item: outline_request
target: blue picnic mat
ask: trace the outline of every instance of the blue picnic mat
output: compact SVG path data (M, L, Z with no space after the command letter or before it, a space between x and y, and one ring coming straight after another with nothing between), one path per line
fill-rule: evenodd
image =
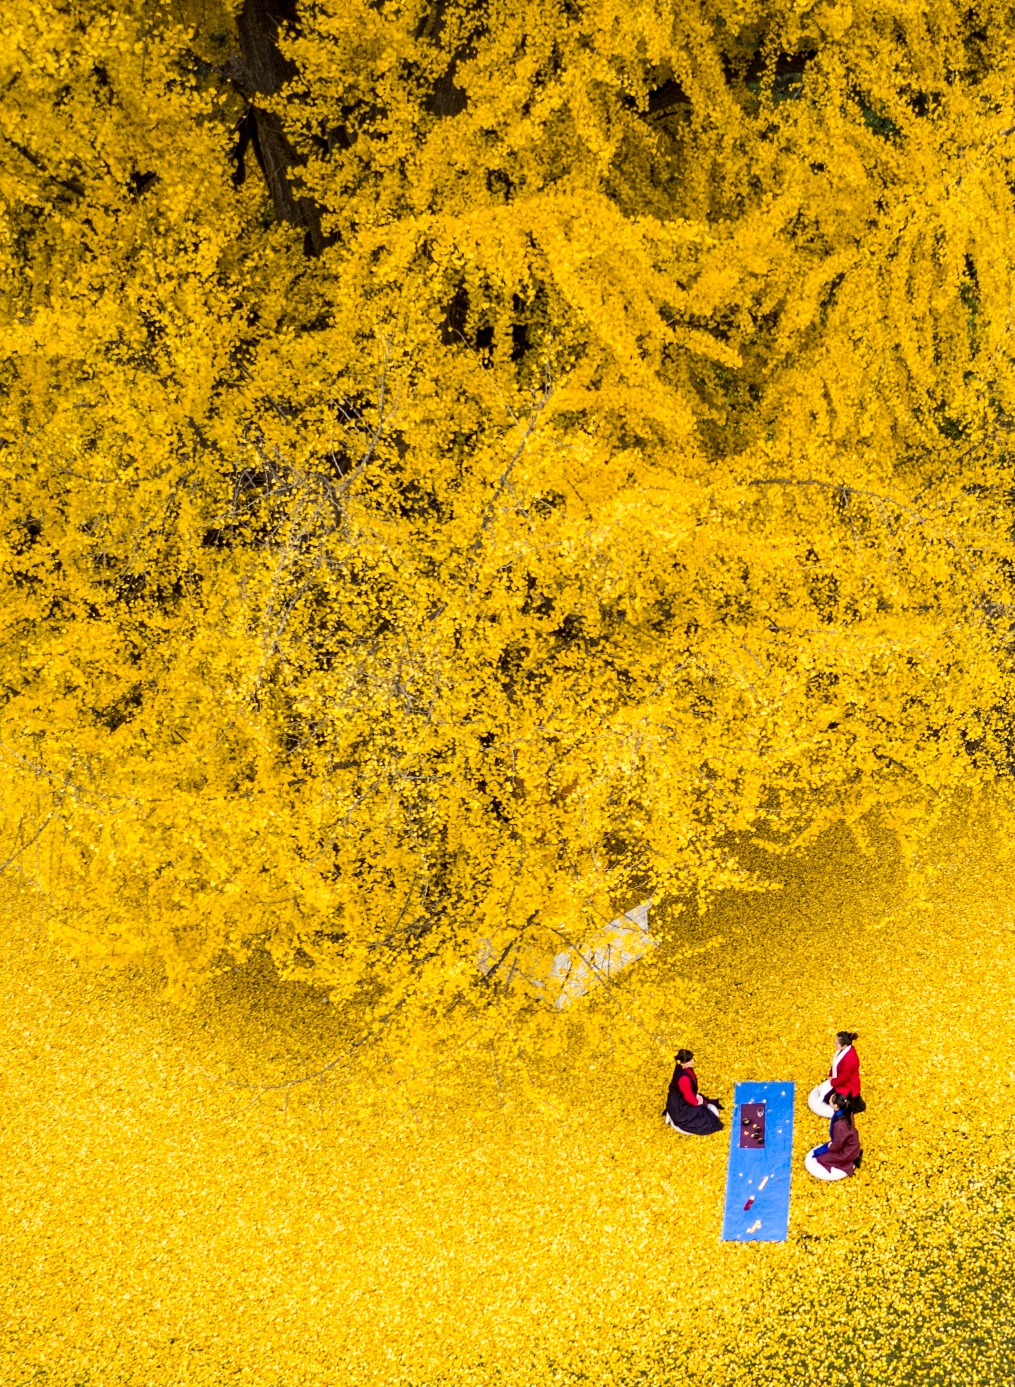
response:
M736 1084L730 1132L730 1147L722 1239L728 1241L785 1241L788 1235L795 1086L793 1082L775 1083L746 1082ZM745 1143L756 1141L757 1113L754 1109L743 1115L748 1120L742 1124L742 1107L746 1104L764 1104L764 1147L751 1144L741 1145L741 1129L743 1124Z

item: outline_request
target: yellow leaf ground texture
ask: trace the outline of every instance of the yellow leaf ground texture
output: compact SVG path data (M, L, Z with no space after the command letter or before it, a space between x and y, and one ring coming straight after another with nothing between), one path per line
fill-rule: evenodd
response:
M706 917L676 916L670 941L631 971L603 1012L597 1035L523 1071L481 1048L460 1047L432 1085L402 1056L340 1057L317 1081L283 1085L320 1071L337 1055L337 1018L309 988L248 971L228 974L190 1016L166 1006L155 972L90 972L55 953L26 896L9 888L2 919L0 1151L4 1215L0 1253L0 1383L48 1387L249 1383L274 1387L379 1383L415 1387L545 1384L981 1384L1010 1382L1015 1361L1015 1096L1011 980L1015 972L1015 868L984 826L953 826L922 863L921 889L906 886L889 845L877 839L865 857L845 831L826 834L805 861L771 864L780 892L723 898ZM661 1111L676 1043L695 1048L702 1087L731 1105L735 1080L793 1079L798 1087L790 1237L786 1244L723 1245L719 1238L729 1135L685 1140L662 1126ZM855 1179L826 1187L802 1171L802 1153L825 1136L803 1099L828 1066L833 1029L857 1030L869 1110L860 1120L866 1162ZM656 1058L632 1067L610 1017L622 1015L652 1032Z

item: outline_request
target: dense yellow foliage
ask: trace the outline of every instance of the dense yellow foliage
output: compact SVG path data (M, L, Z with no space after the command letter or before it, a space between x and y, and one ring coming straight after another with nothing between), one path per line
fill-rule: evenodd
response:
M1015 15L998 3L817 0L123 0L11 0L0 15L0 1154L0 1385L528 1387L535 1383L989 1387L1013 1379L1012 799L1011 662L1014 503L1011 476ZM790 1240L781 1246L719 1243L727 1139L682 1141L660 1123L673 1049L690 1043L708 1093L750 1077L817 1081L838 1026L859 1030L867 1101L862 1172L839 1188L806 1179L799 1160L823 1130L799 1104ZM610 985L559 1011L548 968L555 957L580 975L607 922L649 900L655 948Z
M821 839L808 863L787 866L782 892L759 898L728 893L705 918L675 921L681 939L624 976L622 1013L595 999L601 1038L571 1045L559 1059L465 1047L400 1078L354 1058L334 1012L306 986L235 974L217 980L190 1017L161 1001L157 970L98 975L53 952L26 896L5 897L1 924L0 1045L5 1056L0 1121L4 1222L0 1259L0 1382L48 1387L218 1387L233 1380L263 1387L526 1387L546 1383L660 1387L784 1387L988 1387L1013 1377L1012 995L1015 871L987 849L997 826L981 823L977 837L925 855L935 874L922 909L899 899L899 862L882 840L865 862L842 831ZM676 1042L693 1044L702 1080L730 1104L735 1079L790 1077L805 1089L826 1071L833 1029L857 1029L869 1110L861 1119L866 1161L855 1179L830 1187L807 1177L801 1157L826 1129L798 1103L789 1242L785 1245L719 1242L728 1135L691 1142L664 1128L660 1114ZM333 1064L319 1082L280 1086Z
M175 998L263 944L285 975L317 981L361 1016L408 1016L492 994L476 972L477 940L557 949L650 894L659 905L754 881L736 853L745 833L789 849L837 818L857 823L877 804L909 842L955 795L1007 772L1012 508L1007 439L1012 410L1012 27L1004 4L590 3L518 4L129 0L119 7L13 0L0 19L0 357L2 852L36 890L45 920L82 957L160 956ZM266 49L249 26L269 12L298 15ZM283 77L258 75L266 51Z

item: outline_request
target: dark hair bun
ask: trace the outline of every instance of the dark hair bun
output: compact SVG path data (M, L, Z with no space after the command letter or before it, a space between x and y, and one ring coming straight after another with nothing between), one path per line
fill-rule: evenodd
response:
M680 1049L677 1053L675 1057L677 1063L683 1065L689 1063L693 1058L693 1052L687 1049Z
M853 1115L858 1111L857 1105L857 1099L850 1095L844 1095L834 1091L829 1096L828 1102L840 1112L845 1114L852 1120Z

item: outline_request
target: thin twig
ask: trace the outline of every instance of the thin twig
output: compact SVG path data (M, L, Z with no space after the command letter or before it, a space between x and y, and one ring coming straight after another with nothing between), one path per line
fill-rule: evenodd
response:
M0 873L6 870L24 851L35 843L52 818L56 811L52 810L46 817L31 839L24 843L9 856L0 866Z
M520 441L505 468L498 482L493 495L487 502L484 509L479 532L469 552L475 557L481 547L485 533L492 521L495 507L504 490L508 487L512 471L524 452L527 443L534 431L540 415L550 400L552 392L552 385L548 370L541 396L533 400L533 404Z

